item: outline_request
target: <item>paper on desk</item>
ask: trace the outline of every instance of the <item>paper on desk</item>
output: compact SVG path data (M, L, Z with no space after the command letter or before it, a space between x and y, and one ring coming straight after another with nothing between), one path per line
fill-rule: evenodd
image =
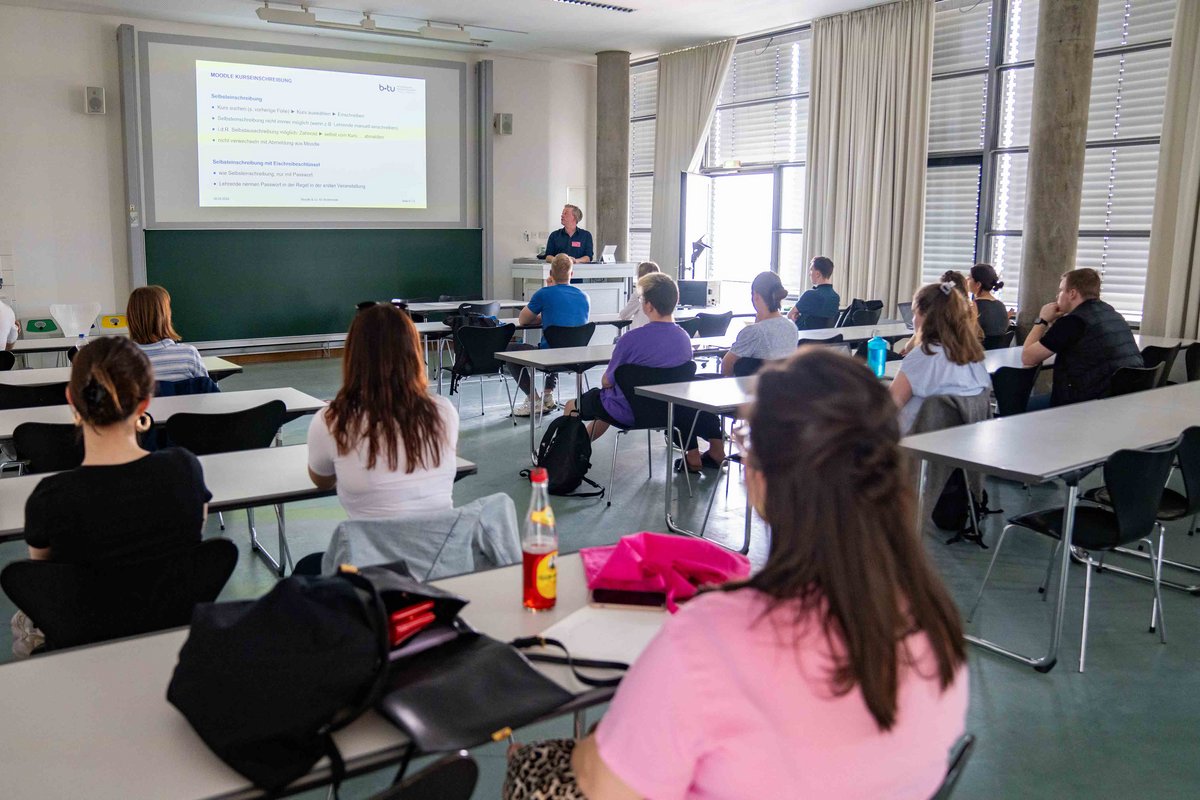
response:
M584 606L544 631L541 636L556 639L564 643L573 657L616 661L631 663L637 658L657 633L668 616L665 610L599 608Z

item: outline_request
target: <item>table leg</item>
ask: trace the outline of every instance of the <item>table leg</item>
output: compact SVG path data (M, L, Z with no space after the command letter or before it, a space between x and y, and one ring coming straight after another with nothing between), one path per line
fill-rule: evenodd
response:
M922 459L919 474L916 503L916 530L919 536L924 530L924 523L925 521L923 503L928 480L928 476L930 465L928 459Z
M529 379L529 391L526 393L530 403L530 412L529 416L530 424L529 430L530 436L530 447L531 463L536 467L537 461L536 430L536 425L538 405L533 402L536 384L536 374L537 370L532 368L526 368Z
M1055 666L1061 637L1065 612L1065 604L1072 547L1064 545L1061 550L1060 570L1055 612L1051 625L1049 648L1045 656L1037 658L1029 657L1006 649L990 641L970 635L964 637L970 642L991 651L1026 664L1043 673L1048 672ZM1078 494L1078 477L1066 482L1065 491L1063 538L1064 543L1072 542Z

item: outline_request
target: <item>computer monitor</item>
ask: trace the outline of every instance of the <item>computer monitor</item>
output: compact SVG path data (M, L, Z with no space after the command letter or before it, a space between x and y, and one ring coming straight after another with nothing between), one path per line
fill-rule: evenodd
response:
M707 304L708 286L708 281L702 280L679 280L678 284L679 288L679 305L687 307L703 307Z

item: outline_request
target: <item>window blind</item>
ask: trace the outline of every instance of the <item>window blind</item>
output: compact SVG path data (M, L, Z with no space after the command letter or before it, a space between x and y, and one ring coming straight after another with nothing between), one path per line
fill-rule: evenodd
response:
M930 168L927 175L925 205L925 232L922 257L921 283L929 283L937 280L944 271L951 269L965 271L974 263L976 228L979 195L980 167L976 164Z

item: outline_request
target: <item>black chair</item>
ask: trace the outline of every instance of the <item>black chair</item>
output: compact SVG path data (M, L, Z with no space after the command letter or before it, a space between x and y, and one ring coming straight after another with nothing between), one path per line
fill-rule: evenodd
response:
M1122 367L1115 372L1111 380L1110 396L1114 397L1127 394L1153 389L1160 385L1165 365L1161 363L1153 367Z
M6 350L0 350L0 371L6 371L11 370L14 366L16 361L16 357L14 353Z
M509 323L492 328L465 326L458 328L453 335L456 348L455 364L441 369L451 375L451 394L458 393L458 383L466 377L479 377L482 416L484 412L484 402L483 383L486 377L500 376L508 395L511 414L513 399L507 380L507 365L495 358L495 353L505 351L516 331L516 325ZM458 404L461 409L461 393Z
M677 321L676 324L687 332L689 338L696 338L700 327L700 321L698 317L693 317L693 318Z
M64 405L67 403L65 394L67 383L59 383L34 386L23 386L0 384L0 410Z
M696 337L715 337L724 336L727 332L733 316L732 310L719 314L713 314L701 312L696 314L695 318L698 322Z
M984 336L983 341L983 346L984 350L992 350L1003 349L1011 347L1016 334L1016 330L1010 330L1004 333L990 336Z
M877 324L882 314L883 302L879 300L863 300L855 298L850 305L841 315L835 327L846 327L872 325Z
M542 334L549 348L585 347L590 343L595 331L596 322L589 322L580 326L551 326L544 328ZM569 367L561 367L551 371L556 372L572 372L581 379L586 381L586 371L588 367L573 366ZM577 395L582 392L577 391Z
M1152 368L1161 364L1163 368L1160 379L1155 388L1166 385L1175 362L1183 344L1177 344L1171 347L1149 346L1142 349L1143 367Z
M836 327L839 317L824 317L809 315L801 313L796 320L796 325L799 330L812 330Z
M608 488L608 505L611 506L614 493L615 465L621 436L633 431L643 430L647 432L648 475L652 479L651 431L666 429L666 403L636 394L637 387L693 381L696 373L696 365L692 360L676 367L658 368L635 365L623 365L618 367L613 377L614 382L628 402L633 412L634 424L628 427L616 425L611 426L616 430ZM686 449L682 440L682 432L687 426L678 416L674 422L681 449ZM690 496L691 489L690 478L685 468L684 472ZM671 441L676 441L675 433L671 433Z
M17 459L23 463L17 474L35 474L68 470L80 466L84 457L83 438L79 427L71 424L59 424L28 422L18 425L13 432L13 444Z
M1111 455L1103 469L1105 487L1112 502L1111 508L1076 504L1073 533L1069 546L1090 552L1107 551L1139 541L1145 544L1158 565L1154 571L1154 605L1161 640L1165 642L1160 581L1161 565L1155 553L1161 554L1162 528L1156 519L1167 479L1176 454L1175 448L1148 451L1120 450ZM1043 598L1061 541L1065 508L1056 507L1011 517L996 543L995 550L974 605L967 618L968 623L974 615L1008 531L1017 528L1025 528L1056 540L1043 585ZM1079 671L1084 672L1092 568L1099 565L1089 555L1084 558L1085 574L1084 602ZM1157 551L1150 535L1156 527L1160 531Z
M844 336L841 334L836 334L832 336L824 338L808 338L806 337L799 339L798 346L812 345L823 345L840 344L844 342Z
M464 302L460 304L457 313L463 315L474 313L479 315L497 317L500 310L500 304L497 300L492 302L478 303Z
M764 359L751 357L740 357L734 363L732 373L732 377L747 377L756 374L763 366L767 362Z
M195 413L176 413L166 421L164 442L187 449L197 456L264 448L272 444L282 426L287 420L286 404L279 400L274 400L262 405L236 412L211 414ZM246 509L252 550L261 553L281 577L284 573L289 555L283 533L283 505L274 505L279 525L279 559L275 559L264 549L257 538L253 507ZM223 514L218 513L221 529L225 529Z
M991 374L991 378L996 406L996 416L1003 417L1026 412L1031 394L1041 367L1035 366L1026 368L1008 367L1001 367Z
M370 800L470 800L478 779L479 770L476 762L466 750L443 756L411 776L399 780L386 790L371 797Z
M0 586L17 607L26 613L47 638L38 652L82 645L187 625L197 602L214 602L232 573L238 558L237 547L229 539L215 538L196 543L185 550L140 562L109 565L88 565L48 561L21 560L8 564L0 574Z
M1185 358L1186 378L1188 382L1200 379L1200 342L1189 344L1184 353Z
M72 364L74 359L78 353L80 348L76 345L69 348L66 352L68 363Z
M960 737L950 752L948 769L942 783L930 800L948 800L952 795L956 785L963 773L973 751L976 739L972 734L967 733Z

